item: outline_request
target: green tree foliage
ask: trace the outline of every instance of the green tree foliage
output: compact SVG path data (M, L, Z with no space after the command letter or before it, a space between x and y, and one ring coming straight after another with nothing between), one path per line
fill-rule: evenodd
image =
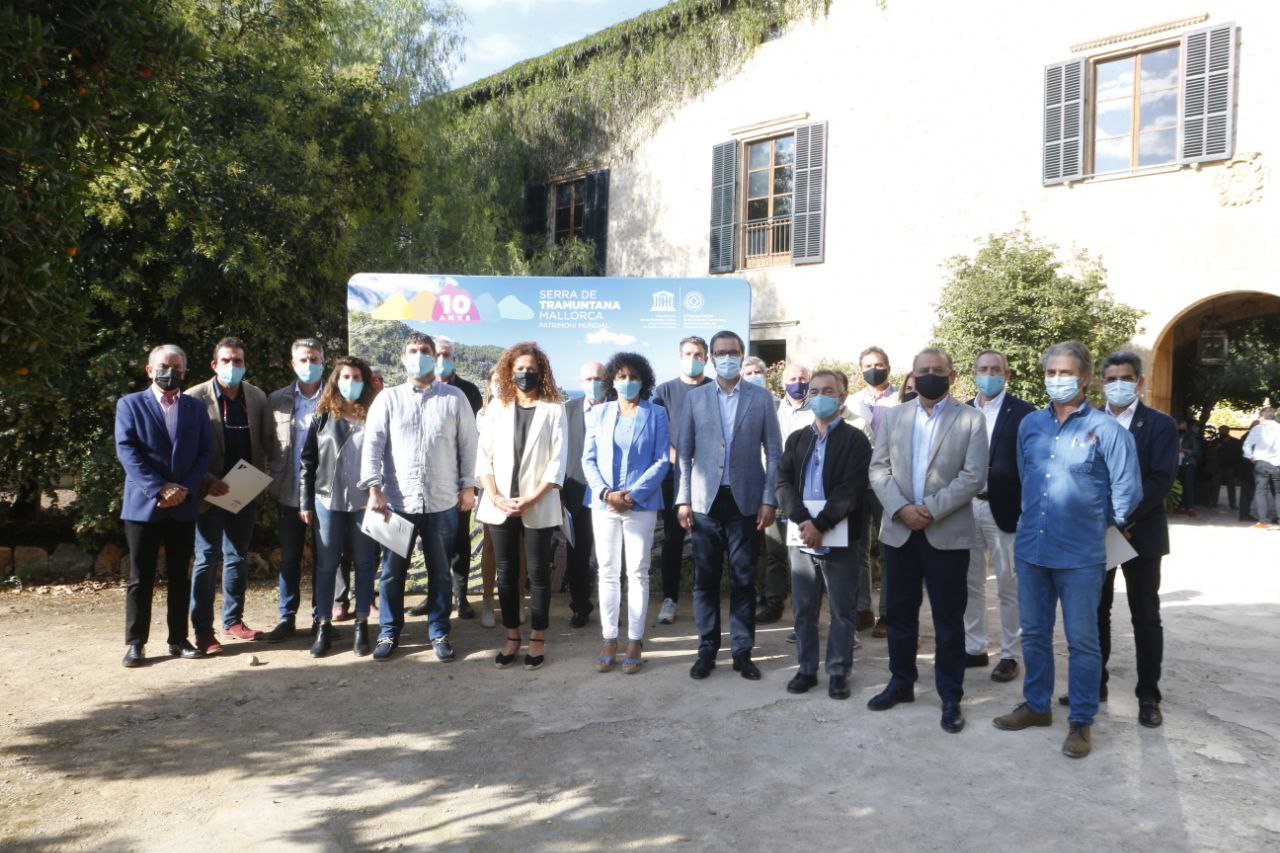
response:
M1228 363L1221 365L1203 365L1199 364L1198 341L1194 340L1179 348L1174 354L1174 375L1180 378L1181 388L1175 389L1175 396L1183 401L1190 412L1197 413L1201 424L1207 422L1215 407L1222 405L1239 410L1249 410L1261 407L1268 397L1275 400L1280 390L1280 316L1272 314L1240 320L1224 324L1228 337Z
M952 354L961 377L970 372L976 354L985 348L1005 352L1011 369L1010 392L1035 404L1045 403L1040 357L1047 346L1064 340L1080 340L1098 358L1127 344L1135 335L1142 311L1114 300L1107 288L1105 269L1099 261L1082 250L1065 262L1059 260L1056 247L1039 241L1024 228L989 237L974 256L956 256L947 263L949 278L940 297L933 339Z

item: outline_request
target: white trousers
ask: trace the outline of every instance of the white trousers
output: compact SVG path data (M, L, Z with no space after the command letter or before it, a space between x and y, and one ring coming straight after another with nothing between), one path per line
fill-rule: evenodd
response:
M649 595L649 572L650 556L658 513L654 511L632 510L624 512L592 509L592 520L598 569L598 592L602 638L606 640L617 640L621 594L621 573L625 550L628 592L627 611L629 640L643 640Z
M1001 625L1000 658L1021 658L1020 628L1016 570L1014 554L1015 534L1002 531L995 521L988 501L973 499L972 506L978 547L971 549L967 579L968 599L964 617L966 653L981 654L987 651L987 635L986 579L993 568L996 575Z

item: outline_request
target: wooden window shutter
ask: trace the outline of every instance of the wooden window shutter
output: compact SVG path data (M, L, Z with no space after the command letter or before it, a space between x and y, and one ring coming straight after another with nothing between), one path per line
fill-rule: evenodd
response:
M828 124L823 122L796 127L795 132L795 156L793 210L791 249L793 264L818 263L824 261L825 201Z
M597 275L604 275L606 270L608 222L609 184L609 169L603 169L588 173L585 177L584 236L594 242Z
M1085 81L1085 62L1082 58L1050 65L1045 68L1044 107L1043 168L1042 181L1045 186L1081 179L1083 175L1083 120Z
M549 195L549 185L544 183L526 185L521 230L526 235L534 237L546 237L549 232L549 213L548 209Z
M1236 101L1238 26L1228 23L1188 33L1182 39L1182 163L1193 163L1225 159L1232 156L1234 149Z
M732 272L735 266L736 254L735 230L736 222L738 171L738 142L733 140L713 146L711 215L709 262L709 272L714 273Z

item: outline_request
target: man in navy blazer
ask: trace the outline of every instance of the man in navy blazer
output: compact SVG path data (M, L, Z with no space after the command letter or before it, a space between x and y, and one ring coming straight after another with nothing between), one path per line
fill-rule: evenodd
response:
M1133 352L1121 351L1110 354L1102 363L1103 388L1108 402L1106 409L1134 437L1142 480L1142 500L1132 512L1124 532L1138 555L1122 565L1133 627L1137 667L1137 684L1135 693L1139 701L1139 722L1150 729L1161 725L1163 720L1159 705L1162 698L1159 688L1163 651L1163 639L1159 596L1161 559L1170 551L1165 501L1177 474L1179 439L1173 418L1142 403L1140 397L1145 384L1141 358ZM1115 566L1108 569L1099 605L1098 616L1102 664L1100 699L1107 699L1108 672L1106 666L1111 651L1110 618L1116 574ZM1062 696L1059 701L1069 705L1069 696Z
M202 403L180 392L186 369L186 355L177 345L161 345L150 351L146 372L152 383L146 390L122 397L117 404L115 427L116 453L125 473L121 516L129 549L130 571L126 594L125 667L135 667L144 663L144 647L149 637L152 596L159 548L164 547L168 589L167 594L168 650L171 655L187 658L202 657L207 649L193 647L187 638L187 605L190 593L188 567L192 557L201 486L213 453L211 425Z
M721 642L720 589L723 559L727 550L730 576L730 635L734 669L749 680L760 680L760 671L751 659L755 628L754 591L760 532L774 522L776 510L775 477L782 450L775 400L766 388L741 381L741 369L745 348L741 337L730 331L720 331L712 338L710 346L717 380L690 390L678 434L677 512L681 526L692 533L694 553L694 597L695 621L700 637L698 656L689 673L695 679L705 679L714 667Z
M989 447L989 458L986 485L971 503L977 541L970 553L967 578L968 597L964 618L967 668L988 666L986 580L993 569L996 576L1001 628L1000 657L990 676L996 682L1009 682L1017 676L1021 649L1014 539L1021 510L1021 482L1017 465L1017 434L1022 419L1035 410L1032 405L1007 392L1006 387L1009 371L1006 355L994 350L984 350L975 357L974 380L979 394L967 402L984 415Z

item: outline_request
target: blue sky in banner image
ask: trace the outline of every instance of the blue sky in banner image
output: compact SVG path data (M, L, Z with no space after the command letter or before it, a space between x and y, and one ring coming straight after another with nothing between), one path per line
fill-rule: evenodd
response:
M370 314L374 321L397 322L430 334L443 334L463 344L506 347L522 340L534 340L547 352L560 386L576 390L578 367L587 360L604 360L621 349L638 352L649 358L660 381L676 375L679 339L694 334L707 338L721 329L731 329L747 339L750 319L750 284L735 278L611 278L455 276L363 273L353 276L348 283L348 311Z

